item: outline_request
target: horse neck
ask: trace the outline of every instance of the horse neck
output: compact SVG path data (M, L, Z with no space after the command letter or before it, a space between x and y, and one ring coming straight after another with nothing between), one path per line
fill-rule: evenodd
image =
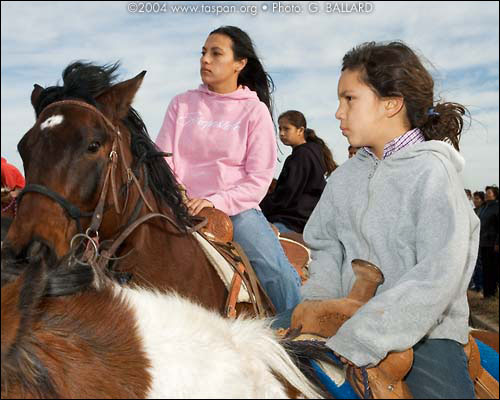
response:
M169 222L160 218L153 218L140 226L125 240L117 256L125 256L114 265L113 270L133 274L133 282L145 287L166 291L173 290L210 308L223 311L227 293L224 285L196 240L193 235L178 230Z

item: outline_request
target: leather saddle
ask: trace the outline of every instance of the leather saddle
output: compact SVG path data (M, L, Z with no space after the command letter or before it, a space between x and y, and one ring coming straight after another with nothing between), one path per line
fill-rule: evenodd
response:
M247 257L239 244L233 241L233 227L232 222L228 216L223 212L215 208L203 208L194 219L200 219L205 221L205 225L198 229L198 233L206 240L225 261L232 269L232 278L228 288L228 296L226 301L225 310L226 316L232 319L236 318L237 314L237 305L243 285L248 293L255 315L262 317L275 315L275 311L274 306L267 295ZM213 263L213 267L218 270L220 266Z
M311 301L307 301L298 305L292 314L291 329L301 330L301 333L316 335L326 339L334 335L346 320L350 318L359 308L373 297L379 285L385 280L379 268L373 264L363 260L356 259L352 261L352 266L356 279L353 287L347 297L338 299ZM412 367L413 359L413 351L411 348L402 352L391 352L377 366L368 368L360 368L349 365L346 371L346 377L357 394L363 398L367 396L376 399L412 398L411 393L404 379ZM468 358L469 371L478 398L499 398L498 382L490 376L488 372L481 367L479 350L474 339L469 336L469 343L463 347Z
M309 276L308 269L310 261L310 251L303 239L303 235L296 232L280 233L278 229L274 225L270 223L270 225L278 239L291 265L295 268L299 275L303 285Z
M245 257L242 248L235 248L235 242L233 242L233 227L231 219L221 210L214 208L203 208L197 216L197 217L206 219L206 224L198 230L206 239L210 241L223 256L226 260L232 264L235 271L234 277L229 290L228 301L226 305L226 312L228 317L233 318L236 316L236 303L243 279L241 275L246 273L246 271L252 267L241 262ZM303 283L307 278L307 267L309 263L310 257L309 251L303 242L302 235L293 233L281 235L274 225L270 225L275 233L278 237L286 256L297 271ZM249 287L246 283L244 287ZM257 314L262 315L262 311ZM267 297L264 293L263 297Z
M310 260L310 253L303 239L301 234L293 232L281 234L275 226L271 224L269 224L278 238L287 258L297 271L303 283L307 280L308 276L307 268ZM231 219L221 210L214 208L204 208L197 216L207 218L207 224L199 230L209 239L224 243L233 241L233 228Z

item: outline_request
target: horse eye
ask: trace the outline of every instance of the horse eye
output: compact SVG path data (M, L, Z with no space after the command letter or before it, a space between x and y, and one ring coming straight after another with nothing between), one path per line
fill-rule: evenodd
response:
M92 153L93 153L97 152L100 146L100 143L96 141L90 143L88 147L88 151Z

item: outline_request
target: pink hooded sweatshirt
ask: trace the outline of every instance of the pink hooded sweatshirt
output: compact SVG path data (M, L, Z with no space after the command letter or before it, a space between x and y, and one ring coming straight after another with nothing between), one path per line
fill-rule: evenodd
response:
M211 91L203 84L198 89L188 91L175 97L170 103L156 141L157 146L163 151L174 153L167 160L179 182L185 185L189 198L204 198L213 203L215 207L232 216L253 208L258 209L260 201L264 198L273 177L276 165L276 144L274 126L268 108L258 98L257 94L246 87L241 87L232 93L220 94Z

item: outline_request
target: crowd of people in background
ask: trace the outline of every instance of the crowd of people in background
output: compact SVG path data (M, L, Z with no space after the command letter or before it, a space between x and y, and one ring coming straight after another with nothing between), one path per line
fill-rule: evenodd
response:
M479 248L476 265L469 288L477 292L482 292L484 298L490 298L495 296L499 281L499 268L500 264L499 249L499 190L498 186L493 185L485 187L484 191L475 191L473 194L470 189L464 189L474 211L481 221L480 230L480 239Z

